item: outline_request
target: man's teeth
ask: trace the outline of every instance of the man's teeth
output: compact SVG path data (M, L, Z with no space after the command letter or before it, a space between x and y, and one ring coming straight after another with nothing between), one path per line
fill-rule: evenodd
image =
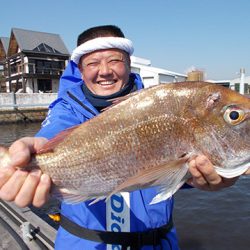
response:
M114 84L114 81L103 81L98 83L101 85L109 85Z

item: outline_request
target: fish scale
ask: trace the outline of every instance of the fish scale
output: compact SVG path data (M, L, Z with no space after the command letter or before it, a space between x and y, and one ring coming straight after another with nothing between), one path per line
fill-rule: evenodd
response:
M179 189L188 177L187 161L195 155L202 153L206 155L215 166L218 173L225 177L232 177L240 175L249 168L250 138L250 99L222 86L211 83L201 82L184 82L172 84L160 84L147 89L141 90L124 98L115 100L116 104L92 119L80 125L62 132L48 142L38 153L34 155L29 167L37 167L50 176L54 184L53 194L66 202L74 203L101 197L108 197L115 192L128 191L155 186L159 186L159 192L153 202L158 202L167 198ZM232 111L238 120L229 117Z

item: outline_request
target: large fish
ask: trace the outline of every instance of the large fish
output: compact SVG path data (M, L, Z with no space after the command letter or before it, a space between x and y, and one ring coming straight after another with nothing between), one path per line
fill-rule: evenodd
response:
M121 191L130 191L155 186L159 186L159 194L152 200L152 204L163 200L174 194L189 177L187 160L200 153L205 154L215 166L216 170L221 176L229 178L241 175L250 167L250 99L239 94L227 88L214 84L202 82L182 82L184 83L166 84L158 85L132 94L96 117L76 127L64 131L50 141L33 157L29 167L38 167L45 173L49 174L54 184L54 194L61 197L65 202L74 203L91 199L99 199ZM3 157L0 165L4 165L8 158L5 149L1 148Z

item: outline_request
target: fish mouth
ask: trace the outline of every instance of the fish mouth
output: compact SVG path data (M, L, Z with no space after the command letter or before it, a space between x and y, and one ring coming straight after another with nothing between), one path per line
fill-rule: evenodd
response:
M220 167L215 166L215 169L217 173L221 176L225 178L233 178L241 175L245 173L250 167L250 162L245 162L247 163L240 164L236 166L236 167L232 169L228 169Z

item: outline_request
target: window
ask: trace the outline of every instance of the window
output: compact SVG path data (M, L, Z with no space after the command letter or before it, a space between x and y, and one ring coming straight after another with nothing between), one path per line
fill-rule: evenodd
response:
M49 79L39 79L37 80L38 86L38 91L40 92L47 93L51 93L52 91L52 81Z
M35 61L36 65L36 73L43 74L47 74L60 75L64 69L64 62L62 61L43 60L42 60L37 60Z
M15 64L11 64L10 66L10 70L11 74L16 74L17 72L17 65Z
M249 86L248 83L245 83L244 86L244 94L249 94L250 92L249 93L250 88L250 84Z
M43 61L38 61L37 59L36 64L36 73L43 73L44 68L43 63Z
M240 90L240 88L239 83L235 83L235 91L239 92Z
M248 83L244 83L244 94L250 94L250 85ZM238 92L240 92L240 83L235 83L235 90Z
M46 74L50 74L51 72L51 62L49 61L45 61L44 64L44 73Z
M60 52L55 49L44 43L42 43L39 45L34 49L32 50L35 51L42 52L51 53L55 53L60 54Z

